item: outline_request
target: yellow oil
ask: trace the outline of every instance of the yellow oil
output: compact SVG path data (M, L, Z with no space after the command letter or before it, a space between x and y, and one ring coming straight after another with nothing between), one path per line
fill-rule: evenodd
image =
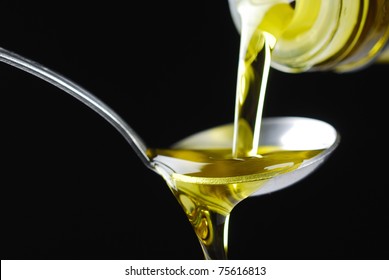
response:
M288 40L296 40L299 34L311 29L318 16L323 1L299 1L293 2L282 0L264 1L240 0L236 6L241 19L241 39L237 79L233 143L230 149L221 148L209 150L187 149L148 149L148 156L160 169L162 175L185 212L203 246L203 250L212 257L221 258L225 257L224 253L219 251L221 246L227 247L225 238L227 234L222 231L234 206L258 190L271 179L296 169L304 162L320 154L324 150L285 150L280 147L261 146L259 142L261 123L267 84L270 68L274 61L275 53L278 60L281 53L277 48L279 41L287 47ZM300 15L302 7L307 7L311 8L311 13Z
M291 20L292 10L291 6L280 1L263 7L266 11L262 19L252 17L249 1L242 1L240 8L241 15L244 22L242 30L237 82L233 145L230 149L195 150L161 149L148 150L149 156L153 162L170 170L168 177L164 176L175 196L185 212L203 246L211 250L220 234L218 227L223 224L235 205L249 196L256 191L270 179L276 176L296 169L302 162L315 156L322 151L291 151L283 150L279 147L258 147L265 92L271 60L271 52L277 37Z
M233 158L231 149L193 150L171 149L148 149L148 154L152 161L160 166L167 166L171 171L169 182L173 193L184 210L198 237L206 245L212 244L214 237L214 216L219 215L225 217L229 215L235 205L249 196L260 188L269 180L281 174L295 170L304 161L313 158L323 150L284 150L279 147L267 146L261 146L258 151L261 157Z
M296 169L302 162L319 154L321 150L307 151L291 151L283 150L279 147L268 147L258 146L265 92L271 60L271 53L277 38L285 27L291 21L292 10L291 6L280 1L276 1L264 7L264 16L258 21L252 16L249 1L242 1L241 16L245 20L242 29L237 82L233 145L230 149L195 150L165 149L148 149L148 156L158 167L177 200L181 205L193 227L207 258L224 258L227 250L227 234L223 229L234 206L255 192L269 180L279 175Z
M242 0L237 5L238 12L241 18L241 37L237 79L234 126L233 153L233 157L252 156L257 155L260 134L260 130L267 84L272 58L272 52L277 40L291 21L293 16L293 10L292 6L284 1L264 1L264 4L253 5L249 0Z
M220 252L221 245L227 250L226 232L222 231L234 206L261 188L268 180L296 169L304 162L320 154L323 150L310 150L290 151L277 147L260 146L259 140L263 109L270 66L286 72L295 72L321 70L350 71L364 67L383 53L381 60L386 62L389 50L382 52L389 38L389 0L336 0L332 1L316 0L299 0L295 1L279 0L232 0L240 19L240 31L241 35L236 92L233 144L230 150L224 148L208 150L184 149L148 149L149 158L157 165L163 167L163 175L173 193L184 210L202 244L205 255L214 258L225 258L225 252Z

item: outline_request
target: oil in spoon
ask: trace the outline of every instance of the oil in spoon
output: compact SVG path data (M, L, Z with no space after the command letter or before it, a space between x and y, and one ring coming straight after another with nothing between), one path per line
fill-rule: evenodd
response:
M236 104L233 141L231 149L208 149L200 150L189 147L182 149L148 149L149 156L159 169L177 200L182 207L193 227L203 249L206 259L225 259L227 254L228 222L230 213L236 204L243 200L259 189L268 180L279 175L296 169L302 162L319 154L321 150L307 151L286 151L279 147L258 147L263 106L271 59L271 51L275 44L277 37L290 18L293 10L288 1L272 1L265 3L254 4L248 0L242 0L237 2L242 21L241 39L236 94ZM222 134L213 136L219 138L226 137ZM277 16L281 12L283 17Z
M249 156L261 156L257 153L259 146L260 130L267 84L269 75L271 60L271 53L277 38L290 21L293 14L293 10L288 1L261 1L237 0L236 4L241 20L241 36L237 79L235 109L234 124L234 134L232 151L233 157L238 158Z

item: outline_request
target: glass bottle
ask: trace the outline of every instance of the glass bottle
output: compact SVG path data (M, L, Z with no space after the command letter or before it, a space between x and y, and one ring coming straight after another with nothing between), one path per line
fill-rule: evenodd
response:
M262 11L261 17L273 17L270 21L288 21L283 30L277 36L277 42L272 53L272 67L284 72L295 73L307 71L322 71L349 72L363 68L373 63L389 63L389 0L302 0L291 1L283 0L229 0L230 11L236 27L240 30L240 15L237 9L242 2L248 3L258 10L262 6L267 8L274 4L287 6L287 8Z

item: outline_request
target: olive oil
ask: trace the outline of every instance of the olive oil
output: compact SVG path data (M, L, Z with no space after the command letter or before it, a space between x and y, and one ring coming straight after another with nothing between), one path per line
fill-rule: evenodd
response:
M265 98L267 84L271 62L272 52L278 37L286 27L292 18L293 10L289 3L285 3L285 1L263 1L257 5L253 5L249 0L238 1L237 10L241 19L241 37L237 79L234 126L233 155L237 157L249 155L250 156L257 155L260 133L261 122Z
M304 161L313 158L323 150L301 150L293 151L283 150L278 147L271 147L261 146L258 151L261 157L233 158L231 149L196 150L170 149L149 149L148 154L154 163L168 168L169 174L165 178L171 190L185 212L195 231L202 245L206 247L208 254L215 254L218 258L225 258L216 254L225 254L217 251L222 241L222 246L227 246L226 235L222 229L231 212L235 205L249 196L260 188L269 180L281 174L295 170ZM215 255L210 256L214 259Z
M305 160L307 160L319 154L323 150L285 150L275 147L270 147L262 146L257 153L261 153L261 157L232 158L231 150L225 149L203 150L161 149L149 150L149 156L156 163L168 166L172 171L171 178L174 182L179 196L183 193L189 196L193 196L194 200L213 211L226 216L238 202L255 192L261 185L265 181L283 173L291 171L295 169Z
M236 91L233 137L231 148L219 147L208 149L196 149L191 147L163 149L148 149L148 156L155 165L157 170L163 177L186 214L194 229L207 259L227 259L228 224L229 216L234 207L266 184L270 180L280 175L296 170L303 162L319 155L324 150L287 150L283 147L263 146L260 142L261 124L267 84L271 65L293 72L299 72L316 67L325 69L342 60L337 70L341 71L366 64L368 60L360 60L358 49L356 53L351 50L353 47L362 46L368 36L363 28L354 28L346 24L342 31L349 36L341 37L337 32L328 48L313 57L311 48L321 47L320 42L327 40L326 23L330 18L338 13L346 13L344 24L359 14L358 20L367 21L373 14L380 15L386 19L387 11L380 12L373 7L388 8L387 2L376 0L382 6L374 6L365 14L368 1L361 1L356 4L346 0L335 1L349 4L347 12L337 5L331 10L332 1L314 0L310 1L264 0L228 0L234 3L235 12L239 17L239 27L241 35ZM377 30L370 42L374 41L379 48L373 56L381 49L389 33L377 25ZM298 55L292 50L295 46L302 51L301 57L307 56L313 60L294 59L293 55ZM310 42L308 32L312 30L317 30ZM294 63L302 60L301 64L287 64L290 57ZM314 60L313 65L305 63ZM323 9L328 12L323 17ZM216 135L213 137L224 137L224 135ZM353 60L358 57L358 64ZM326 58L331 55L331 60Z
M284 150L280 147L259 146L259 140L264 100L271 61L271 53L277 39L286 25L290 22L293 9L287 1L266 1L262 4L253 6L249 0L239 1L238 9L242 19L242 28L237 81L233 139L231 149L194 150L190 149L148 149L148 155L168 184L174 195L184 210L196 233L207 259L226 259L227 250L228 222L229 216L234 206L255 192L269 180L281 174L295 170L302 162L319 154L321 150L292 151Z

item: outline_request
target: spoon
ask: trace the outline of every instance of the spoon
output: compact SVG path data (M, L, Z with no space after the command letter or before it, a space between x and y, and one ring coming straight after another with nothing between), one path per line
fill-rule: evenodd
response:
M261 127L262 132L259 141L261 145L277 146L289 150L296 150L319 149L323 151L314 157L302 163L296 170L277 176L266 183L266 185L252 195L261 195L279 190L291 185L302 179L313 172L335 149L339 143L340 137L336 130L330 125L322 121L308 118L296 117L274 117L263 119ZM150 159L147 155L147 146L137 133L116 113L107 105L95 96L72 81L34 61L25 58L13 52L0 48L0 61L20 69L38 77L66 92L80 101L92 109L100 115L119 131L119 132L128 142L145 166L162 176L160 168L156 168L158 164ZM205 148L228 148L232 147L233 131L233 124L226 124L197 133L183 139L172 146L174 148L204 149Z
M250 196L261 195L279 190L292 185L309 175L315 170L329 157L339 144L340 140L340 135L334 128L326 122L310 118L302 117L269 117L263 119L261 125L261 133L259 141L260 145L278 147L284 150L292 151L315 150L321 150L323 151L311 158L304 161L297 169L278 175L267 181L265 185ZM183 139L173 145L173 148L182 149L189 149L193 150L198 149L225 149L232 148L234 128L232 123L219 126L202 131Z

